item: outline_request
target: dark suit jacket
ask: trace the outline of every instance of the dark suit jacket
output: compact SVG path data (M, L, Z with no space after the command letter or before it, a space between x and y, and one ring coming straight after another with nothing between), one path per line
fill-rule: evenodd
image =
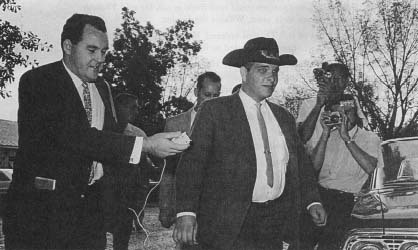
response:
M177 213L187 211L196 213L198 226L198 241L218 249L230 249L239 232L251 202L256 175L256 158L249 124L239 95L236 93L231 96L221 97L205 102L196 117L193 127L191 137L193 144L191 148L183 154L177 167L176 178L177 195L176 199ZM289 153L289 160L286 175L286 187L290 192L292 202L291 206L296 213L289 213L291 224L288 231L297 235L300 215L301 211L314 201L319 201L319 197L316 187L311 164L304 152L303 147L297 134L294 118L285 109L269 102L270 107L278 122L285 137Z
M179 161L180 155L171 156L166 158L166 165L162 180L160 184L160 192L159 194L160 208L167 208L175 210L175 175L176 167ZM177 131L186 132L187 135L190 136L191 128L191 114L194 107L193 107L187 111L173 117L168 118L165 125L164 132L173 132Z
M80 216L83 195L87 191L90 168L93 160L99 161L103 163L128 163L132 150L135 138L110 132L116 125L111 112L108 89L104 82L99 81L96 85L105 106L105 116L103 132L90 127L81 99L69 75L66 71L62 62L58 61L26 72L20 79L19 88L19 106L18 117L19 149L17 153L13 179L8 194L8 209L4 226L4 234L9 235L20 235L24 238L48 245L60 244L65 245L68 236L75 230L79 230L77 220ZM56 179L56 191L42 191L34 188L34 180L37 176Z

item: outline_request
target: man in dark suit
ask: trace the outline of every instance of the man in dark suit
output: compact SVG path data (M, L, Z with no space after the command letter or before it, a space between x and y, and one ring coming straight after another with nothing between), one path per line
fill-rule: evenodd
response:
M265 100L272 94L277 84L279 66L297 64L297 59L292 55L280 55L276 41L271 38L259 37L248 41L242 49L235 50L226 55L223 60L224 64L240 68L242 87L240 91L230 96L217 98L203 103L194 123L191 136L193 143L192 147L182 155L176 173L176 194L177 220L173 234L174 240L186 247L194 248L196 243L200 249L250 249L255 250L282 249L282 240L290 243L290 249L300 249L298 238L298 220L303 209L308 209L314 222L319 225L326 222L326 214L320 202L310 162L306 156L296 130L295 121L291 114L281 107Z
M133 226L133 220L138 220L143 218L143 213L139 215L144 205L146 195L149 189L149 172L154 171L153 163L147 154L142 153L140 161L138 165L124 163L124 166L116 167L105 165L104 168L103 185L104 199L104 214L106 231L112 233L113 237L113 250L127 250ZM115 108L117 119L117 131L122 134L135 136L146 137L145 132L136 126L132 125L138 116L139 111L138 98L132 94L126 93L120 93L114 98L115 102ZM137 214L139 218L135 218Z
M63 60L28 71L21 77L19 85L19 109L18 114L19 136L19 146L12 182L7 195L7 204L3 226L6 249L104 249L106 240L103 222L101 178L103 174L102 164L132 163L138 164L141 151L164 157L178 153L186 149L188 145L177 145L170 140L181 133L163 133L146 138L123 135L111 132L115 127L115 121L111 109L111 94L107 84L97 76L102 67L108 46L108 40L104 21L99 17L74 13L65 23L61 37L61 44L63 52Z
M185 132L190 137L191 128L197 112L203 102L220 96L221 88L221 79L215 72L206 72L198 76L197 81L196 88L194 89L194 93L197 98L196 103L192 108L185 112L173 117L167 118L164 132L180 131ZM164 227L170 227L175 221L175 172L179 159L179 155L166 158L167 163L160 186L159 200L160 208L159 220Z

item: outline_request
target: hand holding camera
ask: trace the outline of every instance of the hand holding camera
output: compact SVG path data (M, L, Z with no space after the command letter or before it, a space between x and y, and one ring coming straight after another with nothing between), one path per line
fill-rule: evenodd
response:
M313 70L314 76L317 82L318 88L317 99L317 103L320 107L324 106L327 101L329 93L330 93L331 89L331 76L332 76L330 72L326 72L324 69L320 68L314 68Z
M333 111L335 112L330 112L330 113L325 115L324 118L324 122L328 127L332 127L337 126L342 124L342 116L340 112L338 111Z

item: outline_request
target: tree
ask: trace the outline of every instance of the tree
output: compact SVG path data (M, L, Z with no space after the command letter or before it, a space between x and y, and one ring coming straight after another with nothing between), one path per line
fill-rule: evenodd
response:
M314 5L315 12L314 20L317 25L319 35L324 40L325 48L330 50L336 61L343 63L349 67L351 72L351 87L358 96L366 114L369 116L371 129L377 131L383 139L387 139L413 135L416 127L418 116L417 104L418 78L415 68L418 63L418 28L417 17L418 11L414 2L410 0L388 1L383 0L375 1L366 1L360 4L355 3L347 8L340 0L327 0L325 4L318 0Z
M23 66L25 67L30 66L34 67L38 65L37 60L30 60L29 55L24 55L20 52L18 52L18 48L25 51L37 52L38 50L43 51L45 50L49 52L53 46L45 42L42 43L39 37L30 31L27 32L23 31L18 27L5 20L0 19L0 95L3 99L10 96L6 89L7 85L15 81L14 72L15 66ZM21 10L21 6L16 4L15 0L0 0L0 6L3 12L10 11L8 12L16 13Z
M148 133L152 134L161 129L163 119L165 114L161 112L163 104L161 103L163 86L162 81L172 68L179 64L190 65L190 58L198 54L201 48L201 41L197 41L193 40L192 31L195 23L191 20L183 21L179 20L172 26L163 31L154 28L152 24L148 22L143 26L134 16L136 12L124 7L122 10L122 27L116 29L113 47L113 50L109 52L106 58L106 63L103 74L106 80L111 83L116 92L128 91L138 96L140 103L140 112L138 124ZM182 102L173 102L171 105ZM166 103L165 110L169 109Z
M162 85L164 89L163 96L163 112L166 118L167 117L173 116L188 110L194 105L189 100L188 101L189 97L194 98L193 91L196 85L198 76L203 73L207 71L209 63L205 59L194 56L191 57L189 62L185 63L180 63L171 68L168 72L166 76L163 77Z

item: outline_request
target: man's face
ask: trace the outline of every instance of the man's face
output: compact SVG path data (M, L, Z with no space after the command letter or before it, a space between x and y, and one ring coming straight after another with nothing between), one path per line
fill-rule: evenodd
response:
M82 40L76 44L72 44L70 40L68 39L64 41L64 52L67 59L69 69L78 76L82 80L87 82L96 81L98 74L102 68L106 53L108 49L108 41L107 34L97 29L90 25L86 25L83 31Z
M200 106L204 101L212 99L220 96L221 87L221 83L219 82L215 82L207 78L205 78L202 83L202 88L200 89L195 88L195 94L197 98L197 100L196 107L199 108Z
M253 63L249 70L244 67L241 67L241 74L243 81L242 89L251 97L258 102L263 100L271 96L278 82L278 78L279 66L263 63Z
M333 96L339 96L343 93L345 89L348 85L349 80L348 77L344 76L343 75L341 71L337 70L333 70L332 72L331 70L331 75L332 75L330 79L331 89L330 95Z
M139 106L137 101L135 100L130 101L124 105L120 105L118 108L118 114L119 120L123 121L121 122L125 121L128 123L133 123L137 117L139 113Z

